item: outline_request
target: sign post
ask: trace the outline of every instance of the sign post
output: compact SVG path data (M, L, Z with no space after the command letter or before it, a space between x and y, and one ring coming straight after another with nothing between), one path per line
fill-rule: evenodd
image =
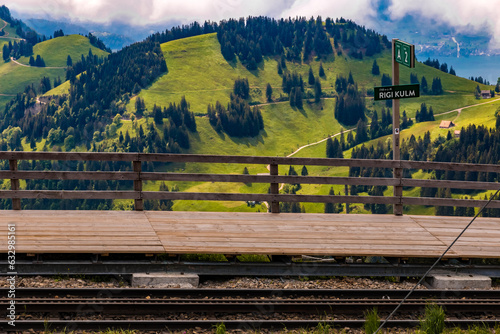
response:
M392 82L393 86L399 86L399 64L412 68L415 67L414 46L401 41L397 39L392 39ZM400 111L399 98L393 98L393 160L400 160ZM401 202L394 205L393 210L395 215L403 215L403 207ZM394 187L394 196L401 199L403 190L402 186L400 185ZM402 167L394 168L393 173L393 178L401 179L402 173Z
M409 85L386 86L378 87L374 87L374 101L381 100L388 100L406 98L420 97L420 84L411 84Z

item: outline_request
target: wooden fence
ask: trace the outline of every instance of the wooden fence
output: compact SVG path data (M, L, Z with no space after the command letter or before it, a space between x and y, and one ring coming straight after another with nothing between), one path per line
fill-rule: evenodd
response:
M393 205L395 215L401 215L403 205L419 205L473 207L482 207L487 200L416 197L403 196L402 187L416 187L494 190L499 188L498 182L482 182L411 179L402 177L404 169L444 170L470 172L500 173L500 165L473 164L392 160L308 158L280 157L236 156L174 154L118 153L36 152L0 152L0 160L8 160L10 169L0 171L0 179L11 179L11 190L0 190L0 198L11 198L14 210L21 210L21 199L43 198L48 199L133 199L135 203L135 210L143 211L143 200L199 200L268 202L272 213L279 213L279 202L300 202L384 204ZM143 181L186 181L219 182L270 183L270 192L266 194L240 193L203 193L152 191L142 191ZM143 172L141 164L145 162L208 163L259 164L268 166L270 171L269 175L173 173L157 172ZM129 191L51 190L21 190L19 179L78 180L133 180L135 189ZM316 184L339 185L357 185L394 187L394 194L401 194L397 196L369 196L337 195L315 195L279 194L279 183L297 184ZM18 160L99 161L127 161L132 163L133 171L32 171L18 170ZM391 178L361 177L334 177L278 175L279 165L382 168L393 169L395 177ZM495 200L490 203L489 208L500 208L500 201Z

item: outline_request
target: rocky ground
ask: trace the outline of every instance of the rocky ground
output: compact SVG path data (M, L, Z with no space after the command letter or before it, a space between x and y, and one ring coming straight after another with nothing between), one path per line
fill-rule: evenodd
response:
M237 277L236 278L213 280L205 280L200 282L199 288L230 289L342 289L411 289L416 283L417 279L406 279L399 281L395 277L381 278L362 278L356 277L320 278L281 278ZM29 277L18 277L16 281L16 287L19 288L27 287L34 288L38 287L45 288L130 288L130 283L125 280L119 280L115 278L99 277L71 277L62 275L46 277L39 276ZM492 289L500 289L500 281L494 280L492 285ZM0 280L0 287L8 287L7 280ZM421 290L426 288L424 286L420 286Z

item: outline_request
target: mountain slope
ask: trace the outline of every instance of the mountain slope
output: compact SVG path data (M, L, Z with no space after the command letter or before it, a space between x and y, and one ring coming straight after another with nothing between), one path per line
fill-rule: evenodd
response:
M89 39L80 35L69 35L51 39L37 44L33 48L33 55L40 55L44 60L47 67L66 67L68 54L71 57L73 62L80 60L82 55L87 56L90 49L94 55L100 56L108 56L107 52L99 49L90 44ZM18 61L24 64L29 64L29 57L21 57Z
M200 115L206 114L206 104L220 101L224 106L229 100L229 95L237 78L249 78L251 101L265 104L265 86L269 82L273 88L273 96L275 100L281 92L282 77L277 73L277 61L273 58L265 58L256 71L249 71L238 61L227 62L220 53L220 47L215 34L187 38L162 44L162 48L169 70L152 85L139 94L151 111L153 104L165 106L169 103L177 103L183 95L191 105L191 110ZM333 116L335 99L323 100L321 106L304 103L304 111L292 109L287 101L261 106L265 128L258 137L246 139L229 137L225 134L218 134L209 123L206 117L197 117L198 133L191 137L190 153L215 154L276 155L285 156L295 151L299 146L318 141L341 130L341 126ZM435 96L423 94L420 98L401 100L401 113L404 109L411 118L423 102L433 107L435 114L482 102L475 99L473 93L478 83L445 73L417 62L415 69L400 67L401 84L410 84L410 73L417 73L419 81L424 75L430 87L434 77L440 77L445 94ZM320 80L324 93L335 95L335 82L338 75L347 76L351 72L360 89L367 90L381 85L381 75L371 75L372 61L377 60L381 73L391 74L390 52L386 51L381 54L359 60L340 54L322 61L326 76ZM256 184L251 187L229 184L188 184L176 183L182 191L212 191L216 188L222 192L258 192L267 190ZM446 135L447 131L436 129L439 121L419 123L411 128L403 131L403 137L409 137L413 132L418 138L431 128L433 137ZM238 166L208 166L194 164L181 167L191 172L242 173ZM320 62L314 60L309 64L286 63L289 71L298 71L306 81L310 65L317 79ZM299 151L299 156L312 156L325 157L325 142ZM348 170L311 167L311 174L345 176ZM203 203L203 208L207 210L234 210L234 203ZM303 193L318 194L327 194L331 186L304 185ZM192 210L200 207L197 202L177 201L174 210ZM470 108L477 113L484 109L485 118L488 122L495 121L491 110L493 106L486 108ZM367 107L379 111L385 106L385 102L374 102L368 98ZM322 204L306 204L306 212L323 212ZM249 167L250 174L263 173L267 170ZM436 119L455 119L457 112ZM134 112L134 98L128 105L129 112ZM336 192L343 191L343 186L334 186ZM470 118L462 120L461 125L471 122ZM279 174L288 172L283 165ZM357 206L357 212L364 212L362 206ZM490 87L479 85L482 90ZM246 205L238 208L247 210ZM383 137L372 142L387 139Z

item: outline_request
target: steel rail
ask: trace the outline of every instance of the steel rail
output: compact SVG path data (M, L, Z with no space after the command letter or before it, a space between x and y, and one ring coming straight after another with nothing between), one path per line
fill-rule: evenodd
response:
M408 293L409 289L287 289L206 289L202 288L190 289L134 288L16 288L16 298L56 298L69 296L73 298L102 298L111 297L116 299L123 298L181 298L190 299L213 298L264 298L314 298L363 299L401 299ZM500 300L500 290L460 290L447 289L443 290L433 289L420 289L413 292L414 299L432 298L437 299L477 299ZM10 288L0 288L0 296L6 297Z
M30 299L16 299L16 305L26 314L41 313L92 313L104 315L155 315L179 313L198 313L215 312L228 314L249 313L269 314L274 313L327 314L336 316L343 315L360 315L369 310L377 308L379 312L389 312L401 302L397 299L297 299L286 300L280 299L117 299L84 299L62 298L48 299L34 298ZM412 299L407 301L399 308L399 313L423 311L430 302L443 307L450 314L467 312L481 315L485 313L500 314L500 300L478 299L465 300L461 299ZM9 301L4 299L0 303L0 307L8 307Z

